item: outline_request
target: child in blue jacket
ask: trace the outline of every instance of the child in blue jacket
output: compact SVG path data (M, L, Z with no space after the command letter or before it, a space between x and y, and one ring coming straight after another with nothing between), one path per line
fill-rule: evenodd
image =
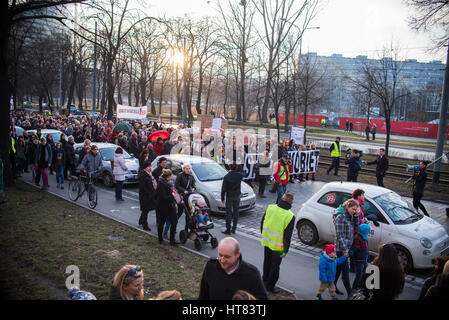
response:
M336 248L333 244L325 245L325 251L322 252L320 256L319 267L319 274L320 286L316 296L318 300L322 300L322 293L328 288L330 295L334 300L338 300L336 297L336 289L334 284L336 272L337 265L341 264L347 259L343 254L340 258L336 258Z

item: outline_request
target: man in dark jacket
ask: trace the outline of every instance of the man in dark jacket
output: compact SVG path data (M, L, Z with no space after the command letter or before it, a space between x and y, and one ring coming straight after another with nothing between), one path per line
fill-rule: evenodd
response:
M279 278L280 264L288 252L294 227L295 220L295 216L290 210L292 206L294 197L292 193L286 192L283 196L280 202L276 205L269 205L263 217L261 222L262 244L264 248L263 280L266 285L267 290L272 293L279 293L279 289L275 288L275 285Z
M419 169L415 171L415 172L412 178L414 180L413 197L413 205L416 210L421 209L426 216L430 216L429 215L427 211L421 202L421 201L426 183L427 177L427 173L426 168L428 164L428 161L422 161L421 160Z
M244 290L250 293L258 300L267 300L267 295L263 285L259 270L253 265L243 260L238 241L230 237L221 240L218 245L218 257L215 259L210 259L207 263L203 272L198 300L231 300L236 291L240 290Z
M75 175L76 168L75 164L76 160L75 155L74 144L75 144L73 136L68 136L68 141L65 145L65 158L66 165L64 168L64 179L67 179L67 174L69 169L71 174L71 175Z
M353 149L350 153L347 154L345 162L348 166L347 173L347 181L353 182L357 182L357 178L360 170L361 168L361 163L360 159L361 155L357 150Z
M385 187L383 183L383 179L389 167L389 161L386 155L385 154L385 149L380 147L379 152L379 156L374 161L368 162L365 161L364 164L369 165L376 164L376 176L378 185L382 187Z
M221 201L225 202L226 199L226 230L222 231L222 233L230 235L231 233L235 233L238 221L241 191L241 182L244 176L244 172L237 171L238 167L234 162L230 167L231 171L226 174L223 179L222 187L221 192ZM232 230L231 229L231 220L233 221Z

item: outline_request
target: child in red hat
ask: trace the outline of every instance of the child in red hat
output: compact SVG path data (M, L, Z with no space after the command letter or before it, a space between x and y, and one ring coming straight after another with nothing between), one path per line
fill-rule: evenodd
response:
M325 246L325 250L321 253L320 257L319 268L319 274L320 286L316 296L318 300L322 300L322 294L327 288L333 300L337 300L336 295L336 289L334 284L337 265L341 264L347 259L344 255L339 258L336 258L336 248L334 244L329 244Z

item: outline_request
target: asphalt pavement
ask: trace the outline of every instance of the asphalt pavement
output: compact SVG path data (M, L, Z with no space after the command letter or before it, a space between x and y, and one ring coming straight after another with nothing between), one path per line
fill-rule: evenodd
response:
M315 299L316 291L319 285L318 277L319 273L318 267L319 257L322 247L309 247L300 243L294 231L291 248L287 256L282 261L278 286L294 294L297 299L303 300ZM98 193L98 206L92 211L107 217L153 236L157 236L155 212L150 212L148 221L151 231L146 233L138 224L140 209L137 190L135 186L126 186L123 194L124 202L115 201L115 189L103 187L100 183L97 187ZM275 202L275 195L266 191L267 198L262 199L258 198L255 209L241 214L236 234L232 235L240 242L243 258L258 267L262 272L263 258L263 248L260 243L260 222L267 205ZM288 190L295 194L295 202L292 209L296 213L300 205L323 186L325 182L315 181L308 181L303 183L289 184ZM424 278L407 275L405 288L400 297L401 300L415 300L418 296ZM192 252L208 257L217 257L216 249L212 249L210 242L204 243L201 251L195 250L193 241L189 240L181 247ZM70 201L68 197L68 181L66 181L64 190L56 188L56 175L49 175L50 189L47 191ZM219 240L225 236L220 232L225 226L223 218L214 216L214 228L210 230L211 234ZM429 209L430 215L438 220L441 215L436 212L442 211L441 204L424 202ZM73 203L88 209L86 194L82 198ZM23 174L22 180L33 185L31 174ZM182 230L184 226L184 218L180 217L177 230ZM343 285L339 282L339 288L343 290ZM329 299L329 295L325 293L323 297ZM445 226L448 230L448 224L446 219ZM351 280L355 275L351 273Z

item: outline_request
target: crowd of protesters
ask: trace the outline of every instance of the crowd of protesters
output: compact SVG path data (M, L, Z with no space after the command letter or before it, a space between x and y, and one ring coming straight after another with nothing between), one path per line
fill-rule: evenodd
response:
M153 132L164 129L171 133L173 128L154 122L144 125L134 121L132 131L114 131L114 122L103 118L73 117L62 115L47 115L19 112L12 113L11 137L12 143L10 158L14 176L18 177L24 172L32 171L35 183L39 186L42 177L43 189L49 188L48 175L56 174L57 187L63 189L69 172L75 174L76 169L85 157L89 157L96 143L110 142L117 145L114 157L113 171L116 183L116 199L122 201L121 191L127 167L122 157L125 150L139 159L139 194L141 213L139 224L145 230L150 231L147 220L149 211L156 210L158 241L168 240L173 245L179 244L175 238L178 219L183 213L177 195L184 201L183 197L195 190L194 179L190 176L190 166L184 166L174 182L172 171L166 168L166 159L161 157L156 170L151 171L151 164L157 156L168 155L175 144L182 140L172 141L159 138L155 141L149 141L148 136ZM269 208L262 219L261 229L263 234L271 229L282 235L280 240L283 245L273 246L269 236L264 237L265 256L263 278L256 267L243 260L238 241L230 237L222 239L218 245L218 258L209 260L205 267L200 287L199 299L267 299L267 291L273 293L280 292L275 287L279 274L279 266L288 249L294 220L286 219L282 225L270 218L274 216L294 217L290 210L294 198L286 189L287 183L294 183L295 177L299 182L310 179L308 174L293 175L292 165L287 152L315 150L315 146L296 145L293 140L285 140L278 147L279 160L275 163L273 174L268 175L260 171L266 164L262 159L256 167L256 179L259 183L259 196L263 198L266 181L273 176L275 182L271 191L278 193L276 204ZM361 289L371 300L396 299L402 291L404 284L404 272L400 264L394 246L386 244L379 247L379 255L372 263L381 271L381 290L369 290L364 287L369 256L367 243L370 230L363 213L364 193L360 188L353 192L353 197L336 210L334 221L336 232L335 244L327 245L320 258L320 287L317 294L317 299L322 299L322 293L328 288L332 298L341 293L336 286L340 275L349 298ZM143 272L139 266L127 265L117 272L111 284L110 299L143 300ZM428 280L423 288L422 299L431 299L447 292L449 265L439 258L434 277ZM182 299L178 290L162 291L154 300ZM223 156L216 155L217 162L231 170L231 174L237 175L238 169L234 163L229 164ZM232 223L229 216L227 220L225 234L235 233L238 213ZM55 129L61 131L59 141L55 143L52 134L42 135L42 129ZM353 167L359 165L360 155L354 152L346 159ZM349 282L350 262L354 265L356 275L352 286ZM83 149L76 161L74 143L83 143ZM17 133L16 125L26 130L36 129L36 133ZM73 289L71 297L91 297ZM333 149L340 157L341 149L338 138ZM262 157L269 158L270 145L268 141ZM348 180L357 181L357 175L348 174ZM249 146L246 141L244 148L247 154ZM238 160L236 147L233 161ZM315 181L315 173L310 178ZM235 204L230 200L230 208Z

